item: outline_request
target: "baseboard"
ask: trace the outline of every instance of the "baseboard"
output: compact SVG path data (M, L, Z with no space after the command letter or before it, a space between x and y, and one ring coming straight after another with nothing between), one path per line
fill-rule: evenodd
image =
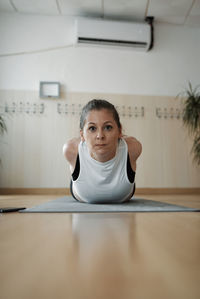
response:
M18 194L25 195L69 195L70 193L70 189L68 188L0 188L0 194L3 195L20 195ZM136 195L152 195L156 194L160 195L181 194L189 195L190 194L200 194L200 188L137 188L135 194Z
M136 188L136 190L135 194L138 195L144 194L145 195L152 195L156 194L161 195L169 195L173 194L188 195L192 195L200 194L200 188Z
M0 194L3 195L24 195L69 195L70 193L70 189L66 188L0 188Z

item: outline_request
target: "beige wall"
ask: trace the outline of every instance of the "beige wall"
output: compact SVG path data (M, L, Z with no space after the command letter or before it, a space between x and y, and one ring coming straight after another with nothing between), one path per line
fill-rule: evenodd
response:
M143 146L143 152L141 157L138 162L136 182L138 187L167 188L177 188L200 187L200 169L192 162L192 158L190 154L191 142L183 126L180 118L168 116L160 118L156 116L156 108L166 109L169 113L171 108L180 110L180 100L173 98L175 97L108 94L88 93L77 93L63 94L61 99L57 100L43 100L38 98L38 92L29 91L1 90L0 93L1 111L5 111L5 105L9 108L14 107L15 112L6 113L6 118L8 129L8 133L1 140L1 146L0 155L2 162L0 176L0 187L11 188L58 188L69 187L70 176L68 166L62 155L62 147L65 141L70 138L79 134L79 114L81 107L88 101L93 98L103 98L109 100L118 107L121 116L121 120L125 134L134 136L142 142ZM141 111L141 107L144 107L144 116L139 115L135 117L135 106L138 110L138 115ZM41 104L44 104L45 108L44 113L41 113ZM20 106L22 102L24 106Z

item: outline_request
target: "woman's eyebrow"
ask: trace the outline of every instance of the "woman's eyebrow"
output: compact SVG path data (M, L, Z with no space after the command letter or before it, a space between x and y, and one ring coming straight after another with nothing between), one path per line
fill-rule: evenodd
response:
M112 124L114 122L110 121L106 121L102 124L105 125L103 124L111 123ZM88 125L92 124L96 125L96 123L94 122L88 122Z

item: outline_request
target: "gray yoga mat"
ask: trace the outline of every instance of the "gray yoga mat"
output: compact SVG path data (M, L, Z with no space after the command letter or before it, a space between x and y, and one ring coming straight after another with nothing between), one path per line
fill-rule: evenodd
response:
M77 201L71 196L66 196L49 202L44 203L40 205L20 211L22 213L99 213L99 212L103 213L108 212L112 213L121 212L191 212L198 211L200 210L182 206L170 204L162 202L136 198L131 199L130 202L119 204L93 204L81 203Z

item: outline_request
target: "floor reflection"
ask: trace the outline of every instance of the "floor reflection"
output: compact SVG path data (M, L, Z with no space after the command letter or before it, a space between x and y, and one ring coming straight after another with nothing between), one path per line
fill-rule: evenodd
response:
M78 276L85 290L88 295L98 291L101 296L109 296L118 298L119 294L119 288L116 292L115 284L120 283L120 297L124 296L126 291L126 285L130 282L131 276L131 265L130 261L137 252L134 244L138 243L134 241L137 237L135 215L127 214L73 214L72 219L73 245L74 249L76 252L76 262L79 272Z

